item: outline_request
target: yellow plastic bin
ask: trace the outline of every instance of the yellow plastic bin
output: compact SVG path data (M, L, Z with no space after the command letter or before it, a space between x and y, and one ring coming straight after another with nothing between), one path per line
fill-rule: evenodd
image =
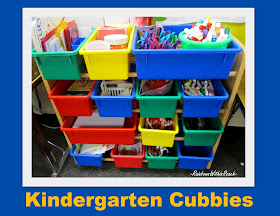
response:
M127 30L128 36L129 37L128 48L124 49L114 50L106 50L86 51L85 46L90 42L98 39L98 32L99 28L91 35L79 51L79 55L83 55L86 66L89 76L90 80L124 80L128 79L128 76L130 64L129 54L131 50L135 27L129 26Z
M174 122L174 126L173 130L168 130L152 129L148 129L144 128L144 126L145 118L140 117L140 121L139 123L138 130L141 132L142 142L143 145L154 146L173 147L175 136L175 135L179 133L178 119L178 115L176 113L175 116L173 119Z

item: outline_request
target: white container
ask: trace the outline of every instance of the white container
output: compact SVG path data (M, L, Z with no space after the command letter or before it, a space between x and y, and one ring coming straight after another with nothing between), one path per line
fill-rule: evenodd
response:
M110 50L110 44L108 42L101 40L95 40L90 42L85 46L85 50L87 51L98 50Z
M104 41L109 43L110 44L110 48L113 49L123 49L127 48L128 44L128 35L120 34L111 34L113 35L108 35L104 37Z

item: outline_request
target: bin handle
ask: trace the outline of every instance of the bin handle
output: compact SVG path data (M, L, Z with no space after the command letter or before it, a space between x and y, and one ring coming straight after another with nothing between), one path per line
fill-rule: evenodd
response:
M88 64L91 64L90 61L89 55L87 56Z
M37 62L38 66L41 64L39 57L36 57Z
M227 54L225 54L223 62L224 65L227 59Z
M220 107L222 105L223 101L221 101L219 102L217 107Z
M69 58L70 65L73 65L73 61L70 55Z
M185 107L189 108L190 104L190 101L187 101L186 105L188 105Z

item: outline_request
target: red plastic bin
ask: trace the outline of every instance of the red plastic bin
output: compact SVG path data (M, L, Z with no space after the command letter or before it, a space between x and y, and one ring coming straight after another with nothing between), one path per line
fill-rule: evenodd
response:
M125 118L124 127L122 128L72 128L73 125L77 117L70 116L66 117L60 129L65 132L69 139L71 143L95 144L119 144L130 145L134 144L134 138L137 127L137 118L138 114L134 113L132 117L129 118Z
M67 90L72 84L75 80L59 80L48 96L49 98L53 100L61 116L91 116L93 111L94 106L94 102L95 101L91 100L90 96L96 83L96 81L95 80L88 94L86 95L65 95Z
M111 151L110 156L114 159L115 165L116 167L123 168L142 168L143 160L143 159L145 155L145 146L142 146L142 155L118 155L117 152L117 146L115 146Z

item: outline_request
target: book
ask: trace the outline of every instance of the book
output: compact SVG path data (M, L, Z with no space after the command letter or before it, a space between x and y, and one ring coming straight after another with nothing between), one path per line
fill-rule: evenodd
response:
M74 81L72 85L67 89L66 95L87 95L89 92L92 86L94 81L86 78L82 78L82 79Z
M45 52L49 52L51 50L50 45L51 39L52 41L55 37L55 33L57 29L56 28L54 29L44 37L42 41L43 51Z

